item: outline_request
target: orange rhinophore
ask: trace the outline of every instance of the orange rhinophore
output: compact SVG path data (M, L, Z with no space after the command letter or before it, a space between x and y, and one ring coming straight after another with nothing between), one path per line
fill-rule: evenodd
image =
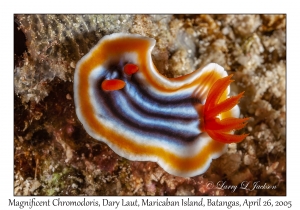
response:
M125 82L121 80L117 79L111 79L109 80L105 80L103 81L101 86L103 90L107 91L111 91L118 90L124 88L125 84Z
M139 68L138 67L138 66L134 64L129 63L124 66L124 71L127 75L131 75L137 72Z
M220 79L215 82L209 91L206 101L204 105L202 114L204 123L203 123L202 127L213 140L218 141L224 143L236 143L241 141L249 134L235 135L227 133L231 131L242 129L246 124L247 118L242 118L244 119L230 117L228 118L220 119L219 116L222 113L230 110L238 104L239 99L243 96L244 91L236 96L230 97L220 102L220 98L229 85L233 80L229 79L233 76L231 75Z

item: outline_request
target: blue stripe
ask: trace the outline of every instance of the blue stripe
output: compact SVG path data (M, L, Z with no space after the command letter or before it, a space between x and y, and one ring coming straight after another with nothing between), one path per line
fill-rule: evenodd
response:
M189 95L178 94L169 96L161 95L147 92L146 85L137 84L136 80L125 75L118 73L115 71L106 71L104 72L99 72L97 80L94 84L94 96L100 109L101 116L111 121L116 125L116 130L118 126L129 129L139 135L152 136L154 139L184 145L192 142L199 134L199 117L193 105L193 102ZM114 78L123 79L126 83L125 89L109 92L104 91L100 88L101 84L104 79L116 79ZM113 69L117 70L118 68Z

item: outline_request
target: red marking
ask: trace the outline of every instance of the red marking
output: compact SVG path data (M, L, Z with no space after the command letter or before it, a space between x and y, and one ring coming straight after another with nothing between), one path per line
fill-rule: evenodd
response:
M236 143L242 141L248 134L237 135L229 134L227 133L233 130L237 130L241 129L246 125L248 118L241 119L237 118L227 118L220 120L217 116L223 112L229 111L231 109L238 103L244 92L241 93L236 96L233 96L219 103L220 98L229 85L233 80L229 79L233 76L231 75L227 76L227 77L217 80L213 85L209 91L207 97L206 102L202 111L203 121L203 128L211 138L217 141L224 143L231 143L235 142Z
M127 75L131 75L135 73L139 70L139 67L137 65L133 64L129 64L131 63L127 64L124 66L124 71Z
M101 85L102 89L106 91L111 91L118 90L124 88L125 84L125 82L121 80L117 79L113 79L109 80L104 80Z

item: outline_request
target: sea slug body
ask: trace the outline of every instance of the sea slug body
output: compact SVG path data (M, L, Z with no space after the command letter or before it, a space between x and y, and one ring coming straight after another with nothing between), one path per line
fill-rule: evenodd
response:
M218 157L226 151L227 143L242 141L247 135L233 135L233 131L244 127L247 119L239 119L239 109L237 104L243 93L232 97L228 97L229 91L230 77L222 67L213 63L184 76L176 78L167 78L159 73L151 60L151 52L155 44L154 39L132 34L117 33L103 37L95 47L77 63L74 78L74 97L77 115L89 135L96 139L104 142L118 154L130 160L147 161L157 162L166 171L172 174L185 177L191 177L205 172L213 159Z

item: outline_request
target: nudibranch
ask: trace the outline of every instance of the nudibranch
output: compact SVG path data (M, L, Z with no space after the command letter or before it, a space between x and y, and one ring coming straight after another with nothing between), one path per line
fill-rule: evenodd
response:
M184 177L189 177L205 173L213 158L217 158L225 152L229 143L242 141L248 134L233 135L234 130L241 129L246 125L247 118L239 119L239 109L237 104L243 93L236 96L229 97L231 78L219 64L212 63L187 75L176 78L168 78L159 73L151 59L151 52L155 44L154 39L132 34L117 33L103 37L77 64L74 77L74 98L77 116L90 136L104 142L118 154L130 160L157 162L163 169L171 174Z

